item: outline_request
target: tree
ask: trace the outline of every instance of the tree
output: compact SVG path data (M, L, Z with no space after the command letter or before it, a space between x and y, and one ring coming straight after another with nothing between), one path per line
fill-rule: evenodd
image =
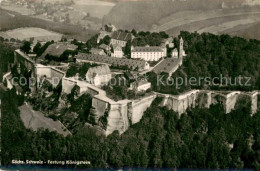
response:
M78 71L76 66L75 65L71 65L67 71L66 73L66 77L72 77L76 75Z
M129 40L129 42L128 40L124 49L124 53L126 56L130 56L131 54L131 40Z
M39 53L41 48L41 44L39 42L34 46L33 51L34 53L38 54Z
M137 35L137 33L135 29L132 29L131 33L135 36Z
M22 47L20 48L23 52L28 53L29 53L31 49L30 45L31 47L31 43L29 41L25 41Z
M111 38L107 35L103 38L103 43L107 45L111 44L110 43Z

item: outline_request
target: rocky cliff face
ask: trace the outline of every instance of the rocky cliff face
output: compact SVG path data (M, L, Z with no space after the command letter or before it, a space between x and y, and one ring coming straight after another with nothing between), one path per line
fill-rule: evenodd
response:
M238 106L245 105L250 105L252 114L257 113L258 103L258 92L251 92L229 91L217 91L195 90L190 91L180 95L172 95L156 93L141 98L136 100L122 100L116 102L106 96L106 92L87 83L81 81L63 78L63 92L67 94L71 92L72 88L76 85L78 85L80 89L80 93L88 93L93 96L92 103L92 108L91 121L103 127L106 135L108 135L117 130L120 134L124 132L128 129L130 125L137 123L140 121L143 115L146 110L157 96L163 97L163 101L161 102L161 106L165 106L169 109L171 109L176 112L180 115L186 112L188 108L193 108L197 106L203 108L209 108L213 104L221 103L223 106L226 113L229 113Z
M106 135L112 134L111 133L116 130L120 132L118 133L122 133L124 132L128 129L130 125L139 122L147 108L151 105L152 101L156 98L155 94L140 99L134 100L123 100L116 102L113 101L104 97L97 96L93 98L92 105L94 116L96 123L98 123L99 119L103 116L104 116L106 111L108 112L107 121L106 131Z
M257 92L248 93L236 91L232 92L210 91L196 90L192 90L192 91L179 95L154 94L137 100L124 100L115 102L110 99L104 98L98 96L93 98L92 107L97 123L100 117L104 116L106 110L108 113L106 131L105 131L107 136L116 130L122 133L126 131L131 124L138 123L141 119L145 111L151 104L154 99L158 96L163 97L163 101L161 102L161 106L165 106L169 109L171 109L176 112L180 115L186 112L188 108L193 108L197 106L204 108L209 108L213 104L221 103L223 106L226 113L229 113L238 106L250 104L252 113L253 114L257 112Z
M229 113L238 106L239 102L241 106L241 101L243 100L248 103L250 103L252 115L253 114L257 112L257 92L252 92L248 93L237 91L230 92L228 91L215 91L193 90L184 94L175 96L176 95L159 95L164 97L164 99L161 105L173 110L174 111L180 114L185 113L188 108L193 108L196 106L208 108L213 104L221 103L223 106L226 113Z

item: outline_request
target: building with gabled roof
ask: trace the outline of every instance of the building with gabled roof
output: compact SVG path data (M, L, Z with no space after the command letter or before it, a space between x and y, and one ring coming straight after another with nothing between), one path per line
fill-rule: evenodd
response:
M166 59L165 59L158 65L153 69L153 73L154 72L157 74L159 74L163 72L168 73L170 77L182 64L182 59L180 58L168 58Z
M89 69L86 74L86 81L96 86L100 86L104 85L108 83L112 77L112 75L110 69L108 65L100 65L102 66L98 66L90 68Z
M133 37L131 33L129 33L121 31L116 31L112 33L111 38L111 44L114 45L120 45L121 47L125 47L127 42L127 41L132 40Z
M68 43L60 42L56 43L55 43L48 46L48 47L42 55L41 57L44 58L47 54L51 56L60 57L66 50L70 50L73 51L77 49L78 47L76 45Z
M150 68L150 66L146 61L129 59L125 58L119 58L106 56L89 54L83 53L79 53L76 58L77 61L80 62L85 62L101 64L107 64L116 67L122 67L126 66L129 69L143 71L141 70L146 70Z

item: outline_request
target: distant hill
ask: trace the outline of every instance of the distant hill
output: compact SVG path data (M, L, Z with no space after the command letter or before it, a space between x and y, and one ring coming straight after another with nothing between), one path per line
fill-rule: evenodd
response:
M260 40L260 22L256 22L258 23L255 23L248 25L244 28L236 28L228 30L224 33L226 33L232 36L238 36L243 37L248 39L252 39L252 38Z
M111 10L109 14L104 17L104 23L114 23L117 27L125 29L129 29L133 28L138 29L148 29L155 23L162 18L174 13L181 11L188 10L208 10L217 9L221 8L222 0L193 0L191 1L178 1L174 2L170 1L157 1L149 2L151 1L129 2L120 2Z
M21 15L15 12L4 10L0 8L0 31L4 31L18 28L27 27L36 27L64 34L70 38L72 37L82 41L85 41L97 33L97 31L91 30L85 30L81 27L75 25L60 23L49 21L44 20L28 16Z
M259 7L249 7L248 2L250 0L201 0L171 1L149 1L126 2L124 1L119 1L105 17L104 15L103 24L112 23L118 28L132 30L130 29L143 30L148 30L157 32L160 31L165 31L172 35L179 34L179 30L211 32L215 34L222 33L228 30L235 28L240 31L247 26L260 21L260 14ZM254 38L253 35L248 38Z

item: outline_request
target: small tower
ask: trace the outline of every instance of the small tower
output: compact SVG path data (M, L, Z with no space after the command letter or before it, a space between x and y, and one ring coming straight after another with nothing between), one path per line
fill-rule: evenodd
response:
M181 36L180 40L179 51L179 58L182 58L183 56L183 40Z

